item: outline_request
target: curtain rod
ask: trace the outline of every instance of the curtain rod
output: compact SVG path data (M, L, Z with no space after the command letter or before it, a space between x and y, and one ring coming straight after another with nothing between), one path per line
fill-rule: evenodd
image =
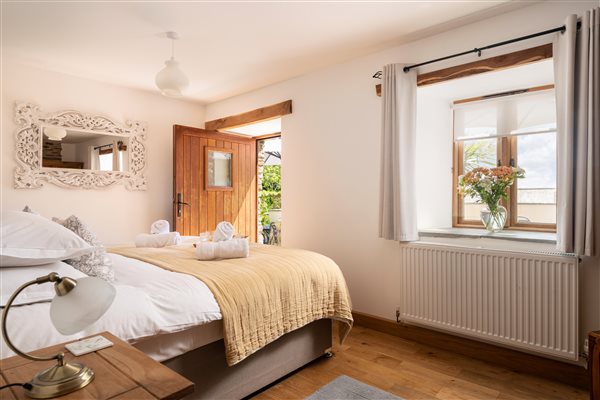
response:
M105 147L112 147L113 145L113 143L109 143L109 144L102 145L94 147L93 149L96 150L101 149ZM123 141L117 141L117 143L119 146L120 147L123 143Z
M403 72L407 72L414 68L461 56L473 53L477 53L479 58L482 51L497 47L506 45L525 40L557 32L564 33L566 29L565 25L559 27L547 30L512 39L504 41L462 52L428 61L412 65L406 66L403 68ZM373 76L373 78L382 79L382 71L377 71ZM581 22L577 22L577 28L580 28Z
M102 145L92 148L95 150L101 149L105 147L111 147L114 145L111 143L109 144Z

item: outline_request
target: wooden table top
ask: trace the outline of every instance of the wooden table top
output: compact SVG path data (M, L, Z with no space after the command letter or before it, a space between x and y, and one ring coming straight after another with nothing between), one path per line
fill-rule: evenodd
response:
M75 361L82 363L92 368L95 374L94 380L84 388L60 397L61 400L89 399L116 400L137 399L135 400L178 399L194 391L194 383L154 360L142 352L108 332L104 332L100 334L115 344L111 347L77 357L69 353L64 347L65 343L30 352L34 355L52 355L62 351L65 355L65 362ZM0 360L0 385L16 382L22 383L30 381L36 373L55 364L55 360L42 362L30 360L17 356ZM0 400L29 399L21 387L11 387L0 392Z

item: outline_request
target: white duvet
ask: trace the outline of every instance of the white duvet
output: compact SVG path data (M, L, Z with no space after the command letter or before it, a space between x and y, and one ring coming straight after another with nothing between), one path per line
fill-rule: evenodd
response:
M195 277L167 271L147 263L118 255L108 253L114 264L115 278L114 284L117 292L114 302L104 316L95 323L83 331L71 336L61 335L52 325L49 315L50 302L11 307L8 317L7 328L12 342L22 351L29 351L105 331L109 331L122 339L133 343L143 338L160 334L177 332L198 325L221 319L220 309L212 293L204 283ZM14 355L1 338L0 359Z

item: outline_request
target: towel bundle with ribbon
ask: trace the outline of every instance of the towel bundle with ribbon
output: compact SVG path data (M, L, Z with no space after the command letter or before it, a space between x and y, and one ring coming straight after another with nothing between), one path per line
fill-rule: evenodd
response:
M158 220L153 222L150 228L150 234L140 234L136 236L135 241L136 247L152 247L157 248L174 245L177 245L181 243L181 238L179 232L170 232L170 225L168 221L164 220Z
M199 260L229 259L230 258L244 258L249 256L249 243L247 238L234 238L234 227L230 222L222 221L217 225L212 237L212 241L201 241L196 244L196 255Z
M215 230L213 234L213 241L216 242L227 241L232 239L234 235L234 228L231 223L226 221L221 221L223 222L218 223Z
M150 233L153 234L160 234L169 233L170 231L170 225L168 221L164 220L158 220L154 222L153 222L151 226Z
M181 243L181 237L179 232L166 232L168 233L152 234L138 234L135 239L135 243L136 247L152 247L156 248L174 245L177 245Z
M209 260L220 259L245 258L249 256L249 243L247 238L240 238L238 239L233 239L225 241L215 242L200 242L196 244L196 255L198 259L204 261Z

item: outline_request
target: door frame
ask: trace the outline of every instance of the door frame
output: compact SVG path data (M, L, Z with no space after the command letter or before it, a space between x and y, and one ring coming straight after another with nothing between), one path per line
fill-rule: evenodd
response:
M286 100L286 101L268 106L263 107L239 114L229 116L205 122L205 129L215 131L244 126L258 122L278 118L292 113L292 100Z
M240 114L232 115L213 120L206 121L204 131L210 132L217 140L226 138L230 141L232 137L254 140L254 174L256 180L258 174L257 155L258 157L256 144L257 140L262 140L282 136L281 132L251 137L249 136L221 131L226 129L249 125L255 123L272 119L279 118L292 113L292 100L287 100L282 102L248 111ZM177 227L177 196L178 190L176 179L177 171L176 159L177 140L183 139L177 137L177 130L183 128L189 128L174 124L173 129L173 215L174 227ZM258 240L258 220L259 216L258 205L258 181L255 180L255 192L256 200L254 205L255 213L253 220L255 236L252 240L254 241Z

